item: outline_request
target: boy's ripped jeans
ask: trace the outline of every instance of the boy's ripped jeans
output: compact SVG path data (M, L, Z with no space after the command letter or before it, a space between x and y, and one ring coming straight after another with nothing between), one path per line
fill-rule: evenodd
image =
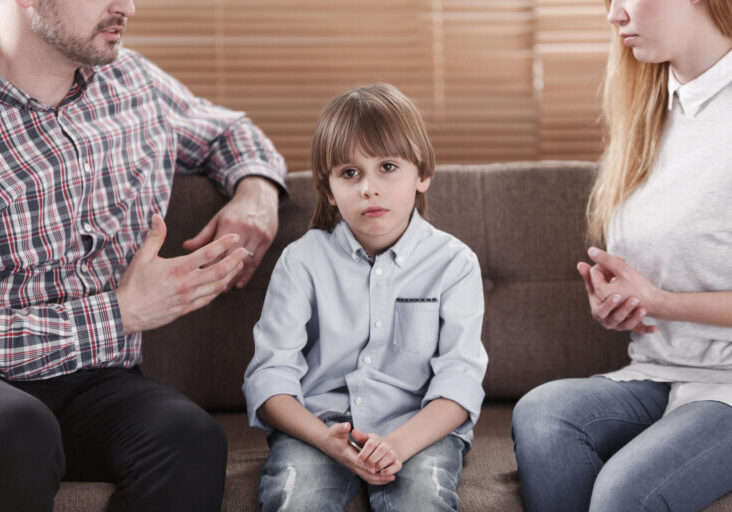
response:
M363 481L348 469L309 444L275 430L268 438L270 450L260 476L258 501L260 509L265 512L276 511L332 511L342 512L355 495ZM377 512L415 510L422 512L441 511L457 511L459 502L456 490L464 458L469 446L457 436L448 435L410 458L396 475L396 480L384 486L367 485L371 508ZM329 414L321 419L329 426L335 423L351 421L351 416Z

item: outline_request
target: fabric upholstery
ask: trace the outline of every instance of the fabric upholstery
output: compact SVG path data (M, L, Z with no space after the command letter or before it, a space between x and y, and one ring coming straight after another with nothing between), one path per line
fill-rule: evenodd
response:
M428 218L434 225L460 238L477 253L482 269L487 304L482 336L490 358L485 382L486 400L458 490L463 511L522 511L510 430L512 402L537 385L556 378L587 376L620 367L628 362L626 334L605 331L591 319L582 282L574 265L585 257L584 210L596 163L547 161L473 166L440 166L428 196ZM207 307L143 336L144 373L171 385L214 413L229 438L229 459L223 512L256 510L256 477L266 454L266 433L247 427L241 390L243 372L253 352L252 329L259 316L271 271L282 248L305 232L314 206L315 195L309 172L297 172L287 175L292 199L280 209L280 232L254 278L246 288L220 297ZM204 178L183 176L176 178L167 217L168 237L162 254L169 257L182 254L181 242L194 235L226 201ZM113 487L100 483L63 483L54 512L101 512ZM732 494L706 510L710 512L732 512ZM366 511L367 501L362 491L347 511Z

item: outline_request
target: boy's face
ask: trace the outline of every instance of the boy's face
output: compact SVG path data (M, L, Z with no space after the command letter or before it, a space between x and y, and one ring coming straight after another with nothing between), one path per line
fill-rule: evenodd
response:
M398 157L374 157L365 155L360 148L356 148L349 163L338 166L331 170L329 183L332 195L329 199L330 204L336 206L356 238L370 256L393 245L406 230L415 201L416 192L426 192L430 184L430 178L420 179L418 169L413 163Z

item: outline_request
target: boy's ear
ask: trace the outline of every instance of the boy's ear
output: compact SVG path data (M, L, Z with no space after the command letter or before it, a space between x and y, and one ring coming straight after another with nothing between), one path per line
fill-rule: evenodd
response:
M337 206L335 200L333 196L330 192L328 192L327 197L328 201L331 206Z
M417 191L421 193L425 193L428 189L431 183L431 178L427 177L427 178L418 177L417 190Z

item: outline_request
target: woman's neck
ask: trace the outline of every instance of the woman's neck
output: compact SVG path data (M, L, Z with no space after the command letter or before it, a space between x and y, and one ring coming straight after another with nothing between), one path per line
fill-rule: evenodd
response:
M715 26L713 30L702 30L690 35L692 39L682 54L670 61L671 67L676 78L681 84L685 84L695 79L709 69L732 50L732 38L723 36Z

